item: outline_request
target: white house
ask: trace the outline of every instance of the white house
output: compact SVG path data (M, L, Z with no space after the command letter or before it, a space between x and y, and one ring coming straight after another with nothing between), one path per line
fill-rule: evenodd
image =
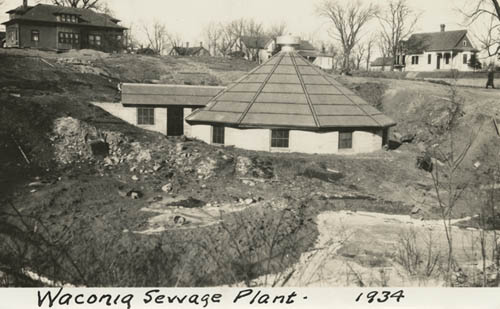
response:
M407 41L403 42L399 52L396 58L396 65L405 71L433 71L446 70L473 71L474 67L468 64L474 59L478 51L473 45L468 35L467 30L445 31L445 25L441 25L441 32L421 33L413 34Z

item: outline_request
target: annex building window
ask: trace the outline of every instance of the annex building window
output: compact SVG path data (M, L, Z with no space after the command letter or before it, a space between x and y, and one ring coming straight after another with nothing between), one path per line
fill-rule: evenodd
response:
M225 143L225 128L222 126L213 126L212 129L212 143L215 144L219 144L224 145Z
M338 148L341 149L352 149L353 132L339 132L339 141Z
M274 148L289 148L289 130L281 129L276 129L271 131L271 147Z
M419 63L419 56L412 56L412 65L418 65Z
M34 42L39 42L40 36L40 34L38 30L32 30L31 33L31 41Z
M428 56L428 64L431 64L432 62L432 56L430 53Z
M468 56L469 55L465 54L463 56L463 64L467 64L468 62Z
M450 54L445 54L445 63L448 64L450 63Z
M140 125L155 125L154 109L155 108L137 108L137 124Z

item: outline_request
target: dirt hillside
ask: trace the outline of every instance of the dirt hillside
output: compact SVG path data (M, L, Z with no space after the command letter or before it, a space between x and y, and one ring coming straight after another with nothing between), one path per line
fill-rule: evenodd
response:
M395 134L417 133L413 143L404 144L396 150L382 150L373 154L348 157L329 155L274 154L215 147L183 138L172 139L131 126L90 104L91 101L119 101L117 84L121 82L141 82L195 84L227 84L256 65L242 60L111 55L89 51L58 54L19 50L0 51L0 219L4 223L0 232L0 272L8 273L7 285L38 285L24 275L27 269L57 281L86 286L208 286L246 282L265 274L282 272L299 260L302 253L312 248L319 235L315 219L323 211L356 210L409 215L423 219L437 217L430 174L415 167L420 141L427 147L437 138L421 130L423 120L439 112L441 107L428 99L447 95L445 86L364 79L341 80L399 122ZM466 102L463 119L475 126L478 122L477 106L486 116L494 111L493 93L467 94L478 100ZM464 204L454 216L460 217L474 214L474 210Z

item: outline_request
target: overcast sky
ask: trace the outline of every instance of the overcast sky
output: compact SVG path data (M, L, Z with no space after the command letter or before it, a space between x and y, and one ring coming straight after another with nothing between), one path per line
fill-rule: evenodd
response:
M283 21L288 24L288 32L308 38L312 38L316 41L329 40L326 30L327 22L315 14L315 7L322 0L107 0L116 17L122 20L124 27L132 24L135 31L140 38L140 25L147 21L158 19L166 24L171 32L179 33L184 41L199 42L202 38L201 34L204 26L211 21L226 21L242 17L253 18L267 25ZM439 31L439 25L443 23L447 25L447 30L461 29L462 18L456 10L464 0L409 0L410 5L423 12L417 30L426 32ZM3 12L21 4L23 0L4 0L4 4L1 8ZM381 5L385 4L387 0L372 0L370 1ZM2 22L8 19L7 13L0 16ZM36 0L29 0L32 5Z

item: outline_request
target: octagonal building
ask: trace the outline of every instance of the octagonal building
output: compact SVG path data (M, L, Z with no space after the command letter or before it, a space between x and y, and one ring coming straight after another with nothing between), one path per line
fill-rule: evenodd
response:
M309 62L297 53L294 47L300 44L300 38L291 36L279 37L277 43L281 47L281 51L264 63L242 77L212 99L204 108L195 111L185 119L192 127L191 136L211 144L227 145L249 150L311 153L326 154L351 154L372 152L380 149L387 141L389 129L395 122Z

